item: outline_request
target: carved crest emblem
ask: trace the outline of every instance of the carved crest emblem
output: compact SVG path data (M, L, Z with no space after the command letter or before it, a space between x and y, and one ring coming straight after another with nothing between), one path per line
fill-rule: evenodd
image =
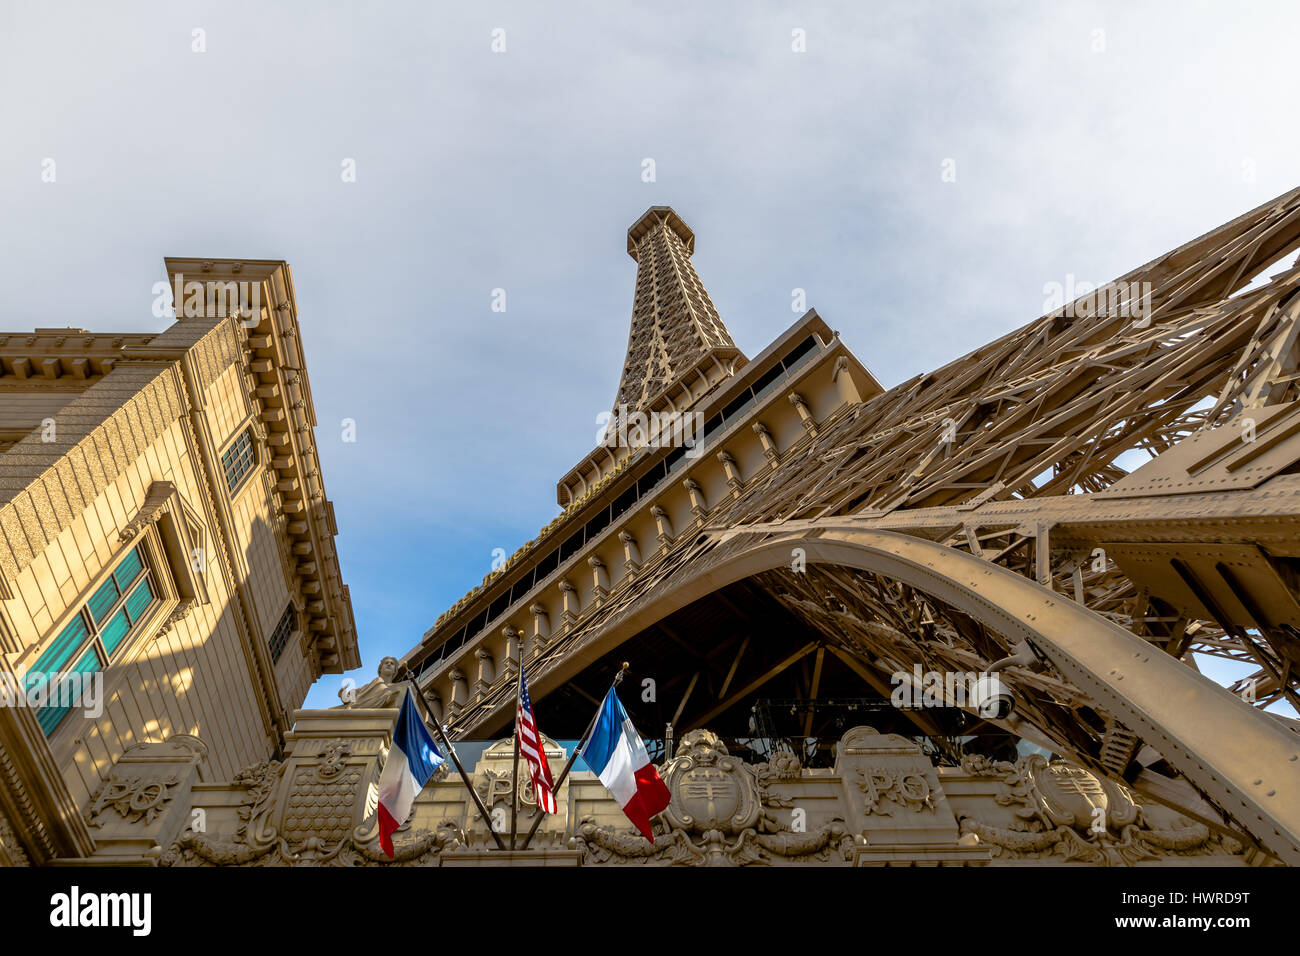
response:
M702 730L689 732L682 739L678 754L667 766L664 779L672 798L665 814L672 826L689 831L717 830L730 835L753 826L761 810L757 783L750 768L738 759L730 756L725 746L715 734Z

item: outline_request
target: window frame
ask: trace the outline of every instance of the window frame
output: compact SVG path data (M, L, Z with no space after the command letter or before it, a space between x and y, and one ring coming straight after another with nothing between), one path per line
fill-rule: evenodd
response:
M255 474L261 464L257 436L254 431L252 416L244 420L234 432L233 436L218 450L217 458L222 467L223 478L226 483L229 498L232 502L249 486L251 477ZM250 464L248 469L236 482L232 487L230 483L230 475L224 458L246 435L248 439Z
M299 614L292 601L289 601L283 613L267 639L267 645L271 655L273 666L278 666L286 651L292 643L294 635L299 632ZM289 621L288 632L278 653L276 652L274 644L275 638L287 617Z
M107 678L109 670L132 660L165 618L179 604L179 598L156 527L152 522L119 548L97 576L68 607L50 630L48 637L32 650L32 664L23 671L23 687L28 687L26 677L79 618L87 632L55 673L70 673L92 649L100 661L95 671L105 674L105 702L110 697ZM142 570L116 598L102 617L102 623L96 623L89 606L91 600L115 574L132 552L139 553ZM133 622L128 615L129 626L110 654L102 636L106 626L120 612L145 581L152 587L153 598ZM77 709L71 706L48 728L40 727L49 742L75 723L67 719ZM35 708L38 721L40 712L47 708Z

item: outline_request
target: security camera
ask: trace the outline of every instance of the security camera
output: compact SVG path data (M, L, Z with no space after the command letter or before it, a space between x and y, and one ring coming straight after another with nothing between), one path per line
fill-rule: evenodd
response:
M979 716L984 719L1003 719L1010 716L1014 708L1014 699L1008 687L1001 681L996 673L986 672L979 677L975 684L972 702Z

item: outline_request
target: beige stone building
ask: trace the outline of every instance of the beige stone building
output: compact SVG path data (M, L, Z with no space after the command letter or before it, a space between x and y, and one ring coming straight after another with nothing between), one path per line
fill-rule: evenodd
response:
M185 741L203 754L204 773L226 780L251 763L281 756L293 715L313 680L360 664L349 595L339 573L333 508L325 493L313 432L316 424L289 266L283 262L167 259L179 320L157 334L105 334L69 328L0 333L0 682L0 863L86 859L97 852L92 822L96 799L147 805L153 792L112 776L123 755L149 741Z

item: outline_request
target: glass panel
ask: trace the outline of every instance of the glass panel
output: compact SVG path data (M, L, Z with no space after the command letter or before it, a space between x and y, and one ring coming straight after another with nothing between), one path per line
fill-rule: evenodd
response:
M541 581L558 567L559 551L556 549L548 553L538 564L536 571L536 577L537 581Z
M53 731L71 708L78 684L69 682L69 684L54 691L55 700L49 705L40 709L37 714L38 723L47 735ZM68 673L86 675L95 673L102 667L97 649L91 646Z
M130 583L135 580L143 570L143 563L139 555L138 548L129 553L117 567L114 576L120 589L126 591Z
M802 359L816 348L817 343L815 337L809 336L793 349L784 357L783 362L784 367L788 370L799 364L800 360Z
M233 492L252 469L254 464L250 432L246 430L236 440L222 455L222 459L229 491Z
M269 641L273 659L277 663L285 648L292 633L294 620L292 604L287 607Z
M88 607L95 623L99 624L109 612L118 599L120 592L114 580L111 576L94 594L88 602Z
M41 673L60 669L82 645L88 637L89 633L83 616L79 613L65 628L51 645L29 669L28 674Z
M117 612L101 630L100 636L108 653L112 655L130 630L130 624L125 607Z
M153 603L155 595L152 590L150 581L146 579L141 581L128 597L125 606L132 626L139 621L149 606Z
M753 392L757 395L761 395L765 394L767 390L783 377L784 369L779 361L775 365L757 379L752 386Z
M753 398L752 391L747 388L724 407L722 414L724 421L729 422L738 415L740 411L752 403Z

